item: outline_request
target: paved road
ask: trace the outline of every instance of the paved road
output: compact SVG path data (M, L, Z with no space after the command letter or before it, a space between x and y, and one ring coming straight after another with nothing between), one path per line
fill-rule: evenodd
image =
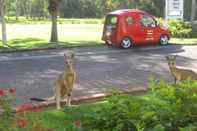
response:
M133 49L125 50L113 48L100 47L94 48L87 48L73 49L76 53L76 68L78 77L76 86L73 93L74 97L79 96L92 95L96 93L106 92L114 88L125 90L142 86L147 86L148 77L153 74L158 78L162 78L170 82L173 80L169 72L168 66L164 56L172 54L178 55L177 61L177 65L197 71L197 46L187 46L173 45L175 46L155 47L138 47ZM26 102L30 102L28 98L35 97L48 97L52 95L52 89L53 83L59 73L61 73L64 67L63 56L64 50L52 50L48 51L24 52L22 53L0 54L0 88L4 88L15 87L17 90L17 104Z

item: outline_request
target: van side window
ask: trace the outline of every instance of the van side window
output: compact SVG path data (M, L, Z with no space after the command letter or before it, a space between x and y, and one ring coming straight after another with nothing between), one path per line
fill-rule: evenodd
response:
M126 19L127 24L130 25L133 23L133 20L131 16L128 16Z
M117 23L117 17L112 17L110 21L110 23L114 25L115 24Z
M141 25L147 27L156 27L156 22L152 17L148 16L142 16L140 20Z
M110 26L114 28L116 27L118 20L118 18L116 16L110 15L108 17L107 15L106 24L108 26Z

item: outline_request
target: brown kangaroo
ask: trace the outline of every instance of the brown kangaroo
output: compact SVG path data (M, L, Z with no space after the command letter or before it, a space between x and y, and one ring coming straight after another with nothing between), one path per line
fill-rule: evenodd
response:
M74 67L74 53L70 51L69 51L64 54L65 65L65 69L64 70L59 76L55 82L55 85L53 89L54 93L54 95L53 97L44 99L40 98L31 98L31 100L40 101L47 101L51 100L56 99L57 110L61 108L60 102L61 104L61 100L63 97L63 99L67 98L66 103L67 106L70 106L71 96L72 90L74 86L76 78L76 73Z
M171 73L174 78L175 85L176 84L180 82L182 82L189 79L189 80L193 80L196 81L197 79L197 73L193 71L188 69L184 69L178 68L176 66L176 56L166 56L166 58L168 62L169 68Z

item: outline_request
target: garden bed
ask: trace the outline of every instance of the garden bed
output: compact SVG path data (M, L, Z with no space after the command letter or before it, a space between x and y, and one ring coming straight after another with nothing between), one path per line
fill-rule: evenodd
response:
M145 95L135 96L126 94L122 94L118 92L114 92L112 96L108 98L103 101L90 104L84 104L76 106L66 107L61 110L55 110L54 108L36 109L29 111L25 110L28 105L21 106L20 111L14 115L9 113L9 109L3 116L4 119L0 119L1 122L0 127L1 130L6 129L6 131L9 129L14 129L17 131L36 131L93 131L122 131L120 130L128 131L136 131L140 130L153 131L195 131L197 128L197 83L195 82L187 81L181 84L176 85L166 84L165 82L155 83L153 79L149 84L150 89Z

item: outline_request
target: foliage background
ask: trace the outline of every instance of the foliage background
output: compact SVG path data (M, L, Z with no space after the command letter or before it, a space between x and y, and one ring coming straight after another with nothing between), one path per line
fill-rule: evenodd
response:
M194 83L187 81L181 84L175 85L171 85L166 83L162 80L159 84L155 83L155 80L151 78L149 85L150 86L150 90L146 95L142 96L134 96L120 95L116 94L107 100L109 101L104 105L99 107L95 112L88 114L83 122L83 126L88 130L101 131L195 131L197 128L196 124L197 116L197 111L195 110L197 107L196 83Z
M119 9L132 8L138 8L146 11L153 14L158 17L163 17L164 15L164 10L165 0L93 0L62 0L60 15L61 17L68 18L100 18L104 17L106 13L115 10ZM50 17L47 11L48 5L48 1L46 0L6 0L7 4L7 15L10 16L19 16L24 16L27 18L42 19ZM185 20L189 20L190 19L191 11L191 0L185 0L184 3L184 16ZM197 20L197 15L196 18Z

